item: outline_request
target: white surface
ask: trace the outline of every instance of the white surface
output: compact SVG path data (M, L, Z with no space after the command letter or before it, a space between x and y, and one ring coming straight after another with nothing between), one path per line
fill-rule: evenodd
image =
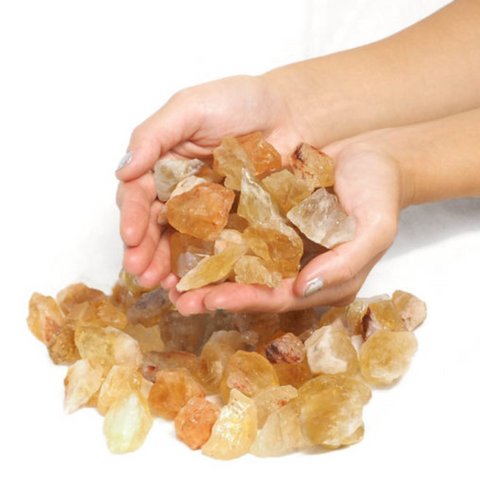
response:
M37 474L50 478L162 478L166 475L184 478L207 474L212 478L230 478L305 475L326 478L406 478L442 474L464 479L479 478L478 453L479 408L478 371L480 364L480 316L478 312L480 255L480 199L461 200L409 209L403 213L398 241L371 274L361 293L366 296L405 289L427 301L430 316L418 331L419 351L407 376L394 389L377 391L365 410L366 438L357 446L325 454L295 454L273 459L258 459L249 455L232 462L215 461L189 450L174 438L172 424L157 420L144 446L136 453L120 456L110 454L103 439L101 417L90 408L66 417L62 412L64 367L53 366L44 347L28 332L25 321L29 297L34 290L50 295L78 280L106 290L113 285L121 264L122 246L118 236L118 217L114 201L116 182L113 174L133 128L181 87L236 73L259 73L278 65L368 42L390 34L438 9L446 1L331 1L147 1L123 2L91 1L73 2L49 1L2 2L0 9L2 174L1 202L2 220L2 332L0 339L2 459L0 463L0 477L12 479Z

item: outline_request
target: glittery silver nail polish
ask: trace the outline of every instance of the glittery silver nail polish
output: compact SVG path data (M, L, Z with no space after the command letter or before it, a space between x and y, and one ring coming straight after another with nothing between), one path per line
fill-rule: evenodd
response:
M314 279L308 282L307 282L305 291L304 292L304 296L306 297L322 289L324 285L324 284L323 280L319 277L318 277Z
M121 159L116 171L117 171L123 168L131 162L133 156L133 152L127 152Z

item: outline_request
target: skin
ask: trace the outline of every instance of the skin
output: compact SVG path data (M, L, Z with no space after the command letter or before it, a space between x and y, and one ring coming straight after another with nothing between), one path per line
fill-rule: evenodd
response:
M221 308L232 311L287 311L318 305L341 305L352 301L370 271L392 243L397 233L399 211L409 205L451 198L480 195L478 175L480 142L477 138L480 125L480 18L480 2L476 0L459 0L419 23L385 40L360 48L283 67L258 77L233 77L186 89L174 95L167 104L134 130L127 150L133 153L132 161L116 173L120 182L117 199L121 214L121 235L125 244L124 267L146 287L152 287L161 282L182 314L198 313ZM344 210L358 220L355 239L313 259L295 279L286 279L278 289L226 283L180 294L174 287L178 280L170 271L168 238L156 220L160 207L150 170L158 159L167 156L179 158L207 158L226 136L236 136L259 130L286 158L301 140L316 145L333 157L335 164L335 191ZM325 285L320 291L304 297L308 282L320 277Z

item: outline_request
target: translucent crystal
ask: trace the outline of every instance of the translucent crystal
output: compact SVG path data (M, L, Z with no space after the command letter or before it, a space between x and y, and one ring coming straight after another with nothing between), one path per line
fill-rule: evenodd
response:
M305 342L306 352L309 366L312 372L317 374L321 373L334 374L342 373L351 374L355 374L358 370L358 357L349 335L345 331L332 326L324 326L313 333Z
M281 168L282 164L281 156L270 143L265 140L261 132L257 131L243 136L237 137L238 142L244 150L250 162L254 166L254 175L260 175L266 172Z
M126 333L136 340L140 347L142 354L144 354L150 351L162 351L164 348L164 343L160 335L160 329L158 325L151 327L145 327L140 324L135 325L131 324L128 324L124 331Z
M257 408L258 420L258 427L262 428L268 416L272 413L278 410L288 403L292 399L298 396L297 389L290 385L283 386L274 386L261 391L253 397Z
M219 236L215 239L214 246L214 254L217 255L227 248L230 244L244 244L243 238L241 232L231 229L225 228L220 232Z
M392 383L406 373L409 367L411 360L417 349L418 343L413 333L409 332L396 332L385 330L379 330L367 339L367 340L362 346L360 352L360 365L361 373L368 382L375 384L387 385Z
M266 189L271 195L275 201L285 213L309 196L313 192L313 188L309 183L295 175L286 169L285 169L275 172L264 178L262 182Z
M239 258L245 254L248 249L245 245L239 244L232 244L219 254L204 259L198 263L196 267L188 272L180 281L176 286L177 291L181 292L202 287L206 285L224 280L228 277L233 270L233 266Z
M154 177L158 198L164 202L168 200L176 185L185 178L198 173L204 165L202 161L196 159L192 160L179 160L166 158L158 161L155 165L154 170Z
M228 220L229 212L234 200L234 195L233 191L215 183L206 182L195 186L190 190L184 193L171 198L168 203L167 215L170 225L182 233L184 233L206 241L213 241L225 226Z
M65 393L64 408L66 413L72 413L85 405L100 387L102 383L104 370L102 365L86 359L81 359L69 367L64 383L65 387Z
M260 391L269 387L279 385L278 378L272 365L262 356L255 352L237 351L230 359L225 370L220 385L220 391L225 401L228 400L231 389L237 389L247 396L251 397Z
M311 145L305 143L301 143L294 152L291 157L292 165L295 175L308 183L312 188L325 187L329 187L334 185L334 164L332 159L327 155Z
M66 315L77 305L81 303L105 299L106 295L102 291L91 288L82 283L75 283L59 291L56 297L58 305L63 313Z
M327 192L324 188L320 188L287 213L288 219L295 225L310 239L315 242L328 248L332 248L336 245L353 239L355 234L355 227L356 223L353 217L349 217L341 210L336 196Z
M274 369L277 375L280 385L290 385L298 389L305 383L312 378L313 375L306 361L299 363L294 363L290 364L286 363L281 363L273 364Z
M210 437L212 428L220 413L220 408L213 403L203 398L193 397L187 402L185 406L181 408L174 421L176 434L179 439L189 446L189 449L196 450L202 447Z
M234 267L235 279L235 283L256 284L266 285L273 288L280 286L282 276L279 272L275 271L273 266L268 267L268 263L258 257L250 255L245 255L237 261Z
M422 301L413 295L409 293L398 290L393 293L392 299L398 312L403 320L408 331L412 331L424 322L427 315L426 303Z
M391 300L382 300L369 303L367 311L362 320L363 324L363 329L362 333L364 340L368 338L377 331L383 329L394 331L405 331L406 327L393 301Z
M202 183L206 183L205 179L193 175L183 179L177 184L175 188L170 195L170 199L175 196L180 195L189 191L194 187ZM168 212L168 207L167 210ZM168 213L167 216L168 218Z
M69 327L74 328L78 325L93 325L103 327L111 326L120 329L125 328L128 322L126 315L112 303L111 299L104 298L97 300L85 301L79 304L73 305L66 317L66 323Z
M247 220L236 213L230 213L229 215L227 224L225 228L236 230L242 233L249 225L249 224Z
M191 397L199 397L204 398L206 394L204 389L192 376L189 371L184 368L177 368L175 369L165 369L157 372L155 382L149 393L148 400L148 404L150 408L155 414L167 419L174 419L180 410L188 401Z
M48 345L48 343L55 332L61 327L65 325L65 320L54 298L48 296L44 296L38 293L34 293L30 298L29 307L29 314L27 318L27 323L29 328L36 338Z
M298 363L303 361L305 357L305 348L303 342L295 335L291 333L287 333L270 342L267 346L265 352L267 359L272 363Z
M103 430L106 437L108 447L112 453L125 453L134 451L143 445L153 423L146 400L140 392L136 391L132 391L122 395L116 399L109 409L104 419Z
M230 394L230 398L228 404L221 409L220 414L212 429L211 435L208 441L202 446L202 452L207 455L214 458L227 460L240 457L248 452L257 434L257 413L254 400L246 396L234 388Z
M156 289L142 294L138 300L128 308L127 313L128 321L133 324L140 324L146 327L151 327L158 324L166 313L171 310L172 305L169 299L168 292L161 287Z
M214 253L214 243L201 240L191 236L177 232L172 234L170 241L170 250L171 268L173 273L182 278L186 273L194 268L201 260L210 256Z
M50 338L47 346L50 357L55 364L62 365L68 365L73 363L80 359L79 353L74 341L74 330L67 327L60 327Z
M258 226L248 227L243 233L243 237L246 243L255 255L263 259L284 277L292 277L298 274L299 263L303 253L303 245L301 239L292 228L285 225L277 225L279 228L262 227Z

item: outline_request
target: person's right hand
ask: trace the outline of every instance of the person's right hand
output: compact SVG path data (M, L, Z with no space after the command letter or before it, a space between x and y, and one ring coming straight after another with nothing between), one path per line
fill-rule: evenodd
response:
M131 161L115 172L120 182L117 194L117 203L120 209L120 233L125 245L123 265L128 272L137 277L140 284L146 287L153 287L165 280L168 289L168 277L170 273L169 244L167 236L162 234L162 228L156 220L162 204L158 201L151 168L162 157L188 158L207 158L225 137L242 135L258 130L285 158L300 141L315 143L313 133L309 132L306 112L298 112L298 99L289 101L285 92L293 89L283 89L277 85L267 84L264 77L239 76L216 81L183 90L176 94L159 110L134 130L127 150L131 155Z

